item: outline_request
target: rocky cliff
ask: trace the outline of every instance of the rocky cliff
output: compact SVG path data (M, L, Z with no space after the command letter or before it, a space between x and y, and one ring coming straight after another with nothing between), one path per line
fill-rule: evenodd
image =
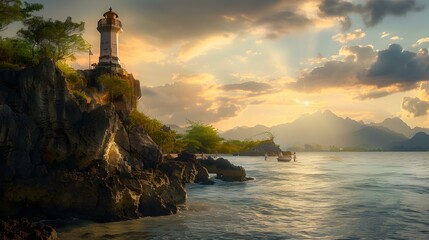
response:
M109 221L135 218L143 216L170 214L177 211L177 206L184 203L186 199L185 182L205 182L209 179L207 171L198 161L163 161L161 152L157 146L141 127L132 127L126 124L127 120L122 111L118 111L117 106L111 103L100 105L83 106L69 91L64 77L51 61L44 61L37 67L18 70L0 70L0 217L17 217L21 216L42 218L63 217L76 217L100 221Z

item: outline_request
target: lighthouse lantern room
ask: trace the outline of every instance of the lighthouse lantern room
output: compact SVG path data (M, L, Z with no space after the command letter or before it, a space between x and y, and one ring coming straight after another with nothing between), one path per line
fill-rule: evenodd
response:
M104 18L100 19L98 22L97 30L99 31L101 35L99 63L98 63L97 67L106 68L121 68L119 57L119 51L118 47L119 43L119 33L123 31L122 28L122 23L118 20L118 16L110 7L109 11L103 14Z

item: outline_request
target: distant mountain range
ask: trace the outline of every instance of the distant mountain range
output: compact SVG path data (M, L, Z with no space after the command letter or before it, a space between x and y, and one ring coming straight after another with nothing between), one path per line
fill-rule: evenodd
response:
M326 150L397 150L401 148L405 150L412 148L419 150L429 149L427 138L424 137L429 135L429 129L423 128L411 128L399 118L389 118L380 123L376 123L366 124L361 121L359 122L349 118L343 118L339 117L329 110L309 114L305 114L301 116L296 120L290 123L277 125L270 128L262 125L258 125L254 127L237 127L221 134L222 138L243 140L248 139L263 139L267 137L266 131L272 133L275 137L274 141L284 149L303 150L311 151Z

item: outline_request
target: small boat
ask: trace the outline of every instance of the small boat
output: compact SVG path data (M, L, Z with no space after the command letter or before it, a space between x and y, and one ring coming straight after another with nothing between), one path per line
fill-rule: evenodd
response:
M285 151L287 152L280 152L277 159L280 162L290 162L292 159L292 153L289 151Z
M290 162L292 160L292 156L280 156L276 159L280 162Z

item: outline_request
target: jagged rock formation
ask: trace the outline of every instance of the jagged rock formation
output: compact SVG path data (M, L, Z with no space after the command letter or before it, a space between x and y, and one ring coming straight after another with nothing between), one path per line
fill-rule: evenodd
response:
M208 173L198 162L188 161L163 161L162 154L157 146L141 127L132 127L126 124L127 120L122 109L117 109L115 104L84 106L68 91L64 77L51 61L44 61L38 67L21 70L0 71L0 218L8 216L43 217L76 217L100 221L107 221L136 218L142 216L160 215L175 213L179 204L183 204L186 199L185 183L197 181L202 182L208 180Z
M271 140L266 140L247 150L239 153L239 155L244 156L263 156L266 154L270 156L277 156L281 151L280 147L277 145Z

